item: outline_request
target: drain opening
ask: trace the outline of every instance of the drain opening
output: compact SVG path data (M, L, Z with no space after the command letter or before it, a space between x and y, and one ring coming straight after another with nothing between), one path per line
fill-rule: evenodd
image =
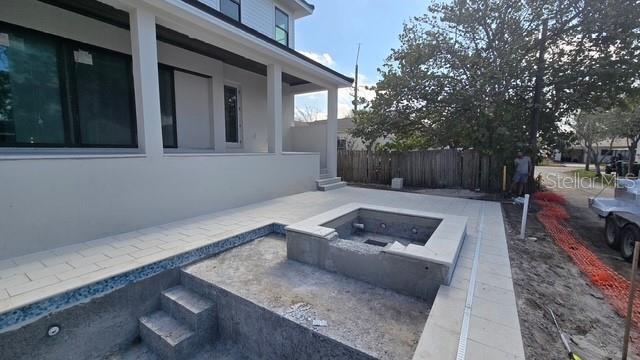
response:
M365 243L371 245L382 247L386 246L388 244L385 242L383 242L371 239L369 239L364 242Z

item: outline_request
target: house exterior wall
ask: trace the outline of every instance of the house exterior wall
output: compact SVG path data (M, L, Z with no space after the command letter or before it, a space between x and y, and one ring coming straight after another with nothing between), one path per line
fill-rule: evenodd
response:
M176 115L177 120L177 143L180 148L199 149L209 149L213 147L213 133L211 117L211 94L210 79L180 71L174 71Z
M293 13L290 8L281 2L270 0L241 0L241 22L246 25L254 29L271 38L275 38L275 8L276 6L285 12L289 15L289 46L294 48L295 40L294 36L295 30L295 21ZM203 3L219 11L220 9L220 4L219 0L199 0Z
M163 64L213 77L223 76L225 84L238 87L241 93L240 98L242 129L242 144L238 146L228 146L227 152L267 152L268 145L266 116L267 110L267 82L266 77L223 63L223 74L216 73L217 60L158 41L158 61ZM131 43L128 31L33 0L10 0L0 13L0 20L33 29L127 54L131 54ZM179 131L178 136L179 147L182 143L187 148L203 148L206 141L201 134L184 128L185 121L193 121L194 112L199 112L211 122L211 115L203 113L206 106L202 104L203 93L191 91L188 82L197 82L191 75L179 73L175 74L176 86L176 106ZM286 118L293 118L293 107L285 107ZM206 131L206 124L198 123L198 130ZM193 108L193 101L201 101L196 103L197 109ZM178 92L178 90L189 91L188 94ZM181 114L189 117L181 120ZM194 84L199 88L203 84Z
M210 105L212 96L206 83L224 77L223 81L240 86L244 144L242 149L227 149L244 154L166 154L153 157L141 154L103 149L81 149L31 150L15 152L10 149L0 149L0 183L3 187L0 208L0 259L8 258L133 230L313 189L319 172L319 154L256 154L268 149L266 115L266 78L165 43L158 43L158 62L212 77L204 82L184 73L176 72L176 110L179 124L182 116L199 122L201 134L192 132L178 139L183 143L204 146L207 140L206 118L212 124ZM0 20L131 55L131 39L128 31L33 0L5 0L0 13Z
M141 228L253 203L291 194L313 190L318 173L319 155L306 154L286 155L264 154L207 154L203 155L176 155L150 159L143 156L81 159L75 158L18 160L0 160L0 180L3 195L0 204L0 259L7 258L99 238Z
M291 146L287 149L288 151L305 152L310 152L319 153L320 161L320 167L324 169L326 166L326 146L327 142L326 140L327 136L326 121L322 124L320 124L305 126L294 126L289 128L291 142Z

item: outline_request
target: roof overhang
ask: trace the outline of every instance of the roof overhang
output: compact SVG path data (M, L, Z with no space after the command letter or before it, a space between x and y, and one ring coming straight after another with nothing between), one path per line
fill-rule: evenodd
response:
M281 4L293 12L293 17L297 19L300 18L311 15L315 9L313 5L304 0L277 0L277 2Z
M351 86L353 79L337 72L321 64L253 29L245 25L226 17L214 9L196 0L97 0L118 9L129 12L134 7L144 8L156 14L158 26L182 33L186 37L232 53L250 62L258 64L266 69L267 64L273 63L282 65L283 71L292 77L317 84L323 87L346 87ZM71 2L66 0L42 0L49 3L58 2ZM296 86L302 82L295 82Z

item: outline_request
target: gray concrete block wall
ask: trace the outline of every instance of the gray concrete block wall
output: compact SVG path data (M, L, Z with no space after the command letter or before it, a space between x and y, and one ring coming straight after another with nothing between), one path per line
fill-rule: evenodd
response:
M214 301L217 305L218 317L218 330L222 339L231 341L252 358L257 358L265 360L298 359L312 360L335 359L371 360L376 358L361 351L339 342L310 329L243 298L205 281L183 272L182 277L182 283L187 287Z

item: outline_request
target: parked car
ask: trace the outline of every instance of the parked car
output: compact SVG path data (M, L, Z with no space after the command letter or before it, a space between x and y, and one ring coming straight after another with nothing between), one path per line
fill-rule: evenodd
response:
M640 163L635 162L632 166L631 172L629 172L628 164L628 160L617 160L616 158L612 158L610 161L605 164L605 174L611 174L614 172L619 175L624 176L630 173L637 177L638 177L640 168Z

